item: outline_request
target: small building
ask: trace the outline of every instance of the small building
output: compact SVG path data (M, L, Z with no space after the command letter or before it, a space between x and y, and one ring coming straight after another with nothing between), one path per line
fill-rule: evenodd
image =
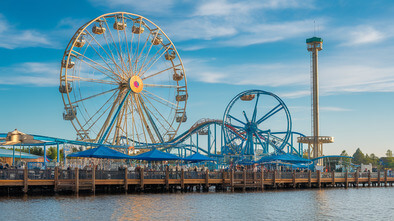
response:
M13 160L13 156L15 160L15 162L19 161L30 162L43 162L45 157L17 151L14 152L13 150L9 149L0 149L0 163L4 164L2 165L9 164L11 167Z

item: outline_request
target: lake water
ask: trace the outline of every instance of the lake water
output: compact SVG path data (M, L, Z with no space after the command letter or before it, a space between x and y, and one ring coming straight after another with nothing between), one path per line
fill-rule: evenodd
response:
M143 194L80 196L32 196L10 197L0 197L0 220L158 220L217 220L221 219L234 220L358 220L394 220L394 187L380 188L338 189L326 189L286 190L259 192L233 193L225 192L190 193Z

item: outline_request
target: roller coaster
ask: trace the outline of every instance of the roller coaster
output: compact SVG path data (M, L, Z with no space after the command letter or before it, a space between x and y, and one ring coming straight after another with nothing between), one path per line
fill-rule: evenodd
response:
M77 140L70 140L38 135L27 135L17 131L0 134L0 138L6 140L1 145L41 146L45 147L56 145L58 149L63 145L64 150L73 145L87 148L101 145L122 149L126 152L131 149L149 149L156 148L185 157L197 152L201 152L224 163L246 160L257 160L262 156L274 153L289 153L303 155L303 144L296 144L297 137L306 137L302 134L292 131L292 123L290 113L284 102L275 94L261 90L247 90L238 94L229 102L222 119L200 119L188 130L177 135L181 124L187 121L186 108L188 93L186 75L182 61L173 43L160 27L142 16L125 12L116 12L102 15L86 23L76 31L65 50L60 66L60 80L59 91L62 96L64 107L63 119L71 122L76 131Z

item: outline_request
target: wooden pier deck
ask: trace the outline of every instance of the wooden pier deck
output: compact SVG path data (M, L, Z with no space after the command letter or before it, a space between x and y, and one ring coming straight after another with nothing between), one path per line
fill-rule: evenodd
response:
M63 170L56 168L44 170L24 170L10 169L0 171L0 189L9 188L17 192L20 191L26 193L33 189L40 189L57 192L62 191L71 191L77 193L81 191L90 191L95 194L97 188L101 189L106 188L115 188L125 191L161 190L166 191L173 189L190 190L194 188L206 190L213 185L217 190L227 190L234 191L235 189L248 190L246 189L262 190L269 188L290 188L333 187L354 187L365 186L369 187L374 186L393 186L394 180L393 174L388 174L388 171L360 173L360 172L351 173L321 172L293 172L267 171L261 172L239 171L177 171L145 171L142 169L136 172L132 172L127 170L111 171L96 170L93 174L93 170Z

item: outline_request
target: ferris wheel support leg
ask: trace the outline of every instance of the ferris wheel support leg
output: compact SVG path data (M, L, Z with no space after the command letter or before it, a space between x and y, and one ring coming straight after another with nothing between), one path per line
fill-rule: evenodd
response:
M128 91L120 104L114 116L111 121L110 125L107 128L105 132L101 138L100 139L98 143L101 144L103 143L108 134L112 127L112 126L116 119L119 114L120 110L122 109L123 105L124 104L126 99L130 93L131 90L128 90Z

